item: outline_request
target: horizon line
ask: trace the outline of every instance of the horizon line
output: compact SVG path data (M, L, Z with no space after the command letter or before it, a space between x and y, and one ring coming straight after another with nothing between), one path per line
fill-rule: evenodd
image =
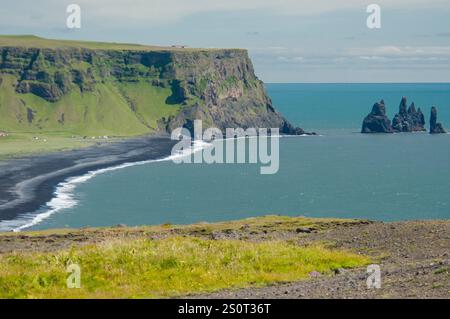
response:
M450 84L450 81L443 81L415 82L396 82L398 81L392 82L302 82L304 81L298 82L279 82L263 81L264 84Z

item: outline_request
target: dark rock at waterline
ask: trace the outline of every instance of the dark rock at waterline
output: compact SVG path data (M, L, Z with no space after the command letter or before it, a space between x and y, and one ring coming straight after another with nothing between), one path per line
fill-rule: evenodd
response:
M303 130L303 129L299 127L295 127L288 122L286 120L280 129L280 134L293 135L317 135L317 133L313 132L307 132Z
M362 125L362 129L361 133L393 133L393 131L390 120L386 115L386 110L384 100L382 100L374 104L371 113L365 117Z
M396 114L392 122L392 129L396 132L407 132L426 131L425 126L424 128L425 122L424 116L420 108L417 111L413 102L408 109L407 106L407 101L406 97L402 97L399 107L399 113Z
M300 135L305 135L314 136L318 134L315 132L308 132L299 127L294 126L287 121L283 121L285 122L279 127L277 133L273 130L278 128L274 127L272 128L258 127L254 127L256 135ZM190 132L191 137L195 137L195 128L194 121L187 119L183 125L183 128ZM225 128L222 129L218 128L222 132L221 136L216 136L213 138L223 137L227 137L227 129ZM244 136L254 135L247 133L248 127L241 128L246 132L243 132ZM242 135L236 134L235 137L238 137ZM202 128L202 134L204 131L202 126ZM265 130L265 133L262 131Z
M445 129L443 128L442 124L437 122L437 111L436 107L433 106L431 109L430 122L430 134L441 134L446 133Z
M399 111L394 117L391 126L391 123L386 115L386 108L383 100L373 106L372 111L364 120L362 129L362 133L382 133L405 132L415 132L426 131L425 127L425 118L420 108L416 109L414 102L407 108L407 98L403 96L399 106Z

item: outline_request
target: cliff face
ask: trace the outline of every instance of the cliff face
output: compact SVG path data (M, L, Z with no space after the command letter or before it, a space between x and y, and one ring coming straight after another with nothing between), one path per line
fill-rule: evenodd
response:
M250 127L279 128L284 134L303 134L303 130L294 128L276 111L266 93L262 82L255 76L253 66L245 50L158 49L136 48L131 49L112 48L92 48L74 45L48 46L7 46L0 41L0 81L0 129L29 131L40 130L65 130L78 134L132 135L160 131L171 131L174 127L187 126L195 119L202 119L204 128L214 126L223 129L227 127Z
M292 127L274 108L270 99L266 93L263 83L255 75L253 66L245 50L228 50L228 51L191 53L192 54L178 53L173 54L175 78L181 79L180 86L181 95L188 101L194 101L193 106L185 109L169 123L170 129L181 125L185 120L202 119L205 126L214 126L223 130L228 127L280 128L281 132L287 134L301 134L305 133L300 129Z

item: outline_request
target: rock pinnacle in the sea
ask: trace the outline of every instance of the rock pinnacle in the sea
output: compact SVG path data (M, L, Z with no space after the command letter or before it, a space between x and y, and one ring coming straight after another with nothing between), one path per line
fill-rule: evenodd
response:
M439 134L446 133L446 132L441 123L437 123L437 111L436 107L433 106L431 109L430 122L430 134Z
M417 111L413 102L407 110L407 101L406 97L402 97L399 107L399 113L396 114L392 122L392 127L395 132L407 132L424 131L426 130L424 126L425 124L424 116L420 108Z
M364 120L362 125L362 129L361 133L393 133L393 131L390 120L386 115L386 110L384 100L382 100L374 104L371 112Z

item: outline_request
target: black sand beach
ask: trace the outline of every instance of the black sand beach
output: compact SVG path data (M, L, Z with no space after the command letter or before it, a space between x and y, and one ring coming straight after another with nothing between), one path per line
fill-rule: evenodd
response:
M0 161L0 222L14 220L27 213L31 213L38 210L52 198L56 185L69 177L82 175L90 171L122 164L163 158L171 154L171 149L176 142L165 136L148 136L107 143L89 148L14 159L6 161Z

